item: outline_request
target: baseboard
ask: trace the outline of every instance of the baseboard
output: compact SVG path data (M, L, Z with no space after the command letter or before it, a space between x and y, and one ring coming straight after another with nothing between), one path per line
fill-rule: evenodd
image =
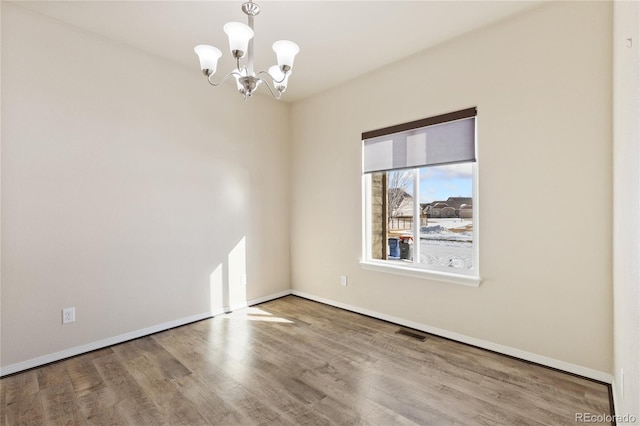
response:
M290 290L289 290L251 300L245 303L222 308L211 312L207 312L171 321L119 335L83 345L13 364L0 368L0 377L13 374L57 361L114 345L138 338L170 329L219 315L238 309L272 300L291 294Z
M619 405L617 404L618 400L617 389L615 377L613 377L611 384L611 395L610 393L611 400L610 402L612 406L611 407L612 413L610 413L614 415L616 414L615 407Z
M5 376L67 358L110 346L158 332L211 317L212 313L203 313L171 321L119 335L83 345L67 349L57 352L7 366L0 369L0 376Z
M254 299L247 302L247 306L251 306L266 302L287 296L292 294L292 290L289 289L278 293L273 294L263 297Z
M611 385L613 378L611 374L606 373L563 361L495 343L423 324L358 307L339 302L296 290L292 290L291 294L304 298L365 315L439 336L488 350L545 366L581 376Z

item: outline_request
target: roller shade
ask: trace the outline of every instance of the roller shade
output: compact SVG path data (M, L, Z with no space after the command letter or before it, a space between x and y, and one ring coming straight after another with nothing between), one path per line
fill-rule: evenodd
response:
M363 133L364 173L368 173L398 169L476 161L475 154L475 124L476 108L469 109L374 131Z

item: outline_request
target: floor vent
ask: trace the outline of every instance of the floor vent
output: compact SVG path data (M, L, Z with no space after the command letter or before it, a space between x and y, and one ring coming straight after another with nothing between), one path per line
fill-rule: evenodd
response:
M399 334L413 338L424 342L427 338L427 336L410 330L401 328L395 334Z

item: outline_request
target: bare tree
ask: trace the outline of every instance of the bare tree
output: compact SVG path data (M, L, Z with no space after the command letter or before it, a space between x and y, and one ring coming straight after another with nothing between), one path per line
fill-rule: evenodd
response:
M409 190L411 185L413 174L412 170L397 170L388 172L388 200L387 204L388 212L388 220L400 216L401 212L400 208L407 197L411 197Z

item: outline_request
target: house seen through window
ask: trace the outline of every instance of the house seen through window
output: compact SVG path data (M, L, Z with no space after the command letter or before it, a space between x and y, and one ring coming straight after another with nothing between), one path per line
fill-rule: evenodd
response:
M477 224L475 210L477 195L475 191L476 162L475 149L475 108L363 134L365 210L364 260L375 264L465 275L477 276Z

